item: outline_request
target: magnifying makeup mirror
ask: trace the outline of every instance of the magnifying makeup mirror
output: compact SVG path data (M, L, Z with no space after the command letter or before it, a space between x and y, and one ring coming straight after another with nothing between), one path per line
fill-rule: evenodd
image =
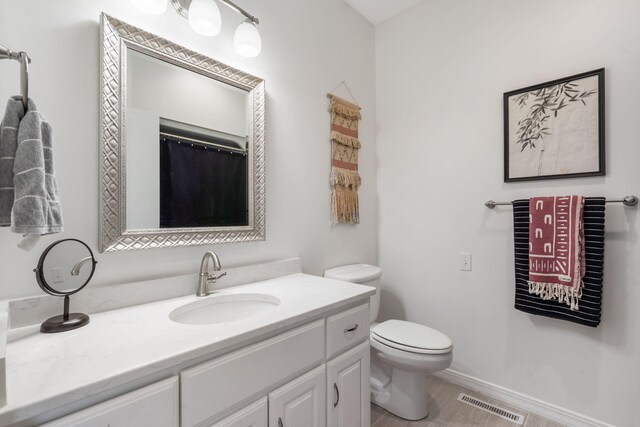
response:
M91 250L84 242L76 239L63 239L55 242L45 249L40 258L37 266L34 270L38 284L42 290L50 295L64 297L64 314L51 317L41 324L41 332L46 333L63 332L81 327L89 323L89 316L83 313L69 313L69 297L83 289L90 281L95 271L95 267L97 263Z

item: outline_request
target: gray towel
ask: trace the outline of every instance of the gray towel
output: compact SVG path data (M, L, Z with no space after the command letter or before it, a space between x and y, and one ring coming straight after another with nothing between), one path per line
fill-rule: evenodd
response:
M24 109L21 101L21 97L15 97L8 100L4 117L0 125L0 226L5 227L11 225L11 212L14 201L14 190L13 173L14 161L18 143L18 129L20 120L24 117Z
M62 213L58 195L57 183L54 174L52 142L52 128L37 111L35 104L29 99L27 112L19 123L17 135L17 144L13 166L14 199L11 214L11 230L16 233L22 233L26 238L17 246L27 250L31 249L38 240L40 235L62 232L63 226Z

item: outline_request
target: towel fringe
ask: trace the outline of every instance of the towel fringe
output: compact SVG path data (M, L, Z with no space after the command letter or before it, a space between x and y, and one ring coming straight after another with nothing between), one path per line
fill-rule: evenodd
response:
M546 283L527 281L529 288L529 293L540 296L544 300L556 300L569 306L572 311L579 311L579 301L582 296L582 290L584 286L584 282L580 279L580 285L576 288L559 284Z

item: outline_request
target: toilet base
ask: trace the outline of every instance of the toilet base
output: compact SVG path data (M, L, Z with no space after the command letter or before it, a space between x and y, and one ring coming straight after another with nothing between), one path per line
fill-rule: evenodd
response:
M429 414L428 399L428 375L448 368L452 361L452 352L437 354L420 354L399 350L388 346L372 338L370 341L371 345L371 402L385 409L396 416L409 420L419 420L425 418Z
M390 382L388 392L384 393L371 393L371 402L397 416L409 420L419 420L427 417L429 412L427 396L427 376L413 371L409 371L393 367L391 375L394 380Z

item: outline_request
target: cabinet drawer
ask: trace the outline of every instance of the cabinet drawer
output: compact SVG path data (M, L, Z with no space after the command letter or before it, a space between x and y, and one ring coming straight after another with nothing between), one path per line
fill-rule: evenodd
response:
M121 427L137 425L145 425L157 427L177 427L179 423L178 409L179 399L178 377L176 376L112 399L43 425L43 427Z
M324 354L324 321L320 320L230 353L181 372L182 414L182 426L186 427L201 424L228 408L287 378L321 362Z
M267 396L238 411L226 418L210 426L211 427L268 427Z
M327 359L332 357L345 349L358 343L369 336L369 327L370 319L369 304L367 303L329 317L327 318L326 339L326 351Z

